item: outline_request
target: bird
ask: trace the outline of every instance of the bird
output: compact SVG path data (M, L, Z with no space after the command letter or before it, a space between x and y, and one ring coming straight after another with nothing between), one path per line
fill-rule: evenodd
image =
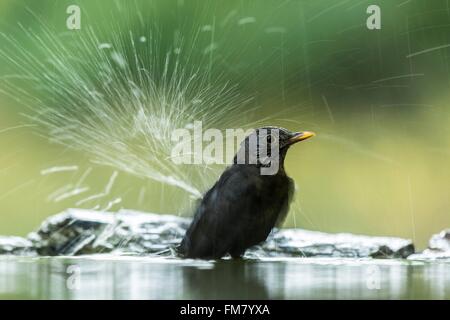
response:
M244 139L230 166L226 168L217 181L204 195L197 207L193 219L177 249L178 253L184 258L201 259L219 259L229 254L233 258L240 258L248 248L265 241L273 228L282 224L288 212L289 206L293 196L295 186L294 182L286 173L284 166L284 161L287 151L294 144L316 135L311 131L292 132L284 128L268 126L256 129ZM264 174L264 169L268 170L272 167L276 167L274 171Z

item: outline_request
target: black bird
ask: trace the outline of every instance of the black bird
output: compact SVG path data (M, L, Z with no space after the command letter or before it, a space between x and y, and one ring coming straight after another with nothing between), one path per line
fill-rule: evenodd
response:
M204 196L197 209L192 222L178 248L179 253L186 258L218 259L229 253L234 259L242 256L246 249L265 240L274 226L280 225L286 217L294 188L294 181L287 176L284 167L284 161L288 148L295 143L315 135L311 132L291 132L283 128L271 127L263 127L256 130L244 139L237 154L234 158L233 164L226 169L215 184ZM261 170L267 169L275 164L278 170L273 174L263 174Z

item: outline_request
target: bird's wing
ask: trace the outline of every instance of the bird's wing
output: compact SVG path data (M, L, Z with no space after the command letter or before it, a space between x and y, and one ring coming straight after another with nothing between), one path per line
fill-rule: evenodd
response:
M290 204L294 197L295 189L295 183L292 179L288 178L287 191L287 197L284 198L284 201L282 201L280 211L279 209L279 214L276 221L275 225L278 229L279 228L281 227L289 211L289 208Z
M226 170L214 186L205 195L197 211L192 224L188 231L184 240L188 255L195 256L207 256L218 257L222 256L227 252L234 241L238 241L243 236L247 236L251 237L253 235L245 235L246 228L258 218L251 213L258 212L258 208L254 208L260 203L259 195L262 187L262 182L259 174L254 174L254 168L233 166Z

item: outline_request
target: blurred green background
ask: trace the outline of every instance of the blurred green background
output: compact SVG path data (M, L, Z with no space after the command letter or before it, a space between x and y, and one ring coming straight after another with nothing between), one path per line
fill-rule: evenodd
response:
M129 30L145 34L141 24L148 22L161 33L162 47L180 33L188 39L202 29L192 53L210 56L213 65L210 72L224 75L223 79L236 84L242 95L252 97L251 106L259 108L252 120L268 117L265 124L280 125L293 130L314 130L318 136L291 149L287 158L286 168L300 188L285 225L330 232L349 232L412 238L420 248L424 248L431 234L450 226L450 92L450 5L446 0L352 1L319 0L257 1L60 1L15 1L1 0L0 5L0 32L9 35L29 49L31 54L36 51L18 27L18 23L39 33L42 20L56 32L65 33L66 7L77 3L82 9L82 30L73 32L83 33L90 27L105 30ZM92 194L103 191L113 170L92 163L87 155L48 142L23 115L31 111L7 94L0 94L0 235L24 235L38 226L43 218L74 206L85 194L55 202L50 195L79 179L82 172L91 166L92 172L86 180ZM111 200L121 196L122 202L111 209L129 208L153 212L192 214L192 201L176 189L120 172L109 196L83 207L106 207ZM368 30L366 9L372 3L381 7L381 30ZM79 170L42 176L40 171L53 166L75 166ZM0 60L0 76L20 73L8 63ZM108 31L100 37L108 43ZM29 19L32 11L40 19ZM0 46L9 45L3 39Z

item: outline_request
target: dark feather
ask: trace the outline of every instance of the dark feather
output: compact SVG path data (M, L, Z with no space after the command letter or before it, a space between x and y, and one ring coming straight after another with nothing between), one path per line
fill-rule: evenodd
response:
M249 148L251 134L242 142L240 152L243 151L247 162L239 165L236 156L233 165L226 169L219 179L205 195L197 209L192 222L178 249L184 257L191 258L216 259L228 254L235 258L241 256L247 248L260 243L265 240L274 227L281 225L287 215L294 188L294 183L286 174L284 168L284 158L289 147L294 143L302 140L302 133L306 139L314 134L307 132L293 133L281 128L270 127L258 129L252 134L257 136L259 140L256 149ZM261 157L261 150L269 150L272 145L279 149L279 169L275 174L269 175L261 174L261 168L267 166L267 156ZM272 130L279 130L279 139L272 140ZM257 163L250 162L249 159L256 159ZM273 163L278 160L269 157Z

